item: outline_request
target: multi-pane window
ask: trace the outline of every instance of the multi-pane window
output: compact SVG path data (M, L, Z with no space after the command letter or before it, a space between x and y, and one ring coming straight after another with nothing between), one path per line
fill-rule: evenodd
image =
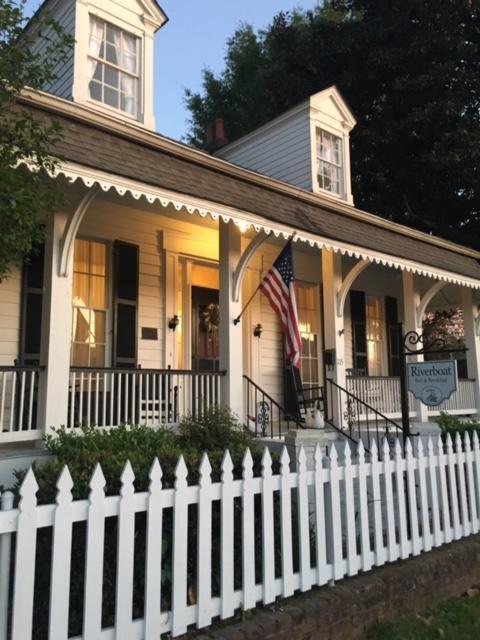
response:
M366 332L367 344L368 372L370 376L380 376L384 374L383 367L383 299L376 297L366 297Z
M301 370L302 382L304 386L313 386L318 385L318 316L317 291L316 287L305 283L297 283L297 307L299 323L299 328L302 341L302 352L300 364Z
M107 308L107 248L105 243L76 239L74 250L73 295L72 363L73 366L94 367L105 367L106 328Z
M94 17L90 17L89 58L89 89L91 98L136 117L138 113L139 73L139 39L116 27Z
M321 129L317 129L317 172L318 186L322 189L337 194L341 194L342 185L341 173L342 175L342 150L341 139Z

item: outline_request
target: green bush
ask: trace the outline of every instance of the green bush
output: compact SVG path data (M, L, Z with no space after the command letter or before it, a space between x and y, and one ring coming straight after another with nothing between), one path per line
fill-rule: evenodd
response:
M470 419L461 419L457 416L452 415L445 412L441 412L440 416L436 419L437 423L441 429L443 439L449 433L453 438L458 431L463 438L464 433L468 432L471 437L474 432L480 430L480 422Z
M260 473L262 450L249 433L243 429L227 409L215 408L198 418L191 416L185 418L181 423L177 434L166 428L154 429L144 426L122 426L108 431L86 426L79 433L60 429L45 439L46 448L55 457L41 465L35 465L34 470L39 486L38 503L50 503L55 501L57 480L64 465L68 465L74 483L73 492L74 499L88 498L89 482L96 464L100 462L106 481L106 495L117 495L120 488L120 477L126 461L130 460L135 476L135 487L137 491L147 490L149 483L149 471L154 458L158 456L163 472L162 483L167 487L173 486L175 469L179 456L183 455L189 471L188 482L194 485L198 480L198 469L204 452L208 453L213 471L212 476L214 480L219 479L221 463L225 449L229 449L234 464L236 477L241 477L241 464L246 448L250 448L254 461L254 473ZM22 482L25 472L16 472L17 486Z

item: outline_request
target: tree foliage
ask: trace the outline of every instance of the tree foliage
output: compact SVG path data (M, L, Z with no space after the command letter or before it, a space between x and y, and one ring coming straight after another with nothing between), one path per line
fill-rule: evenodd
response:
M334 84L339 88L359 122L351 134L353 188L356 205L396 221L464 242L480 245L480 3L473 0L404 0L398 3L379 0L326 0L320 8L278 14L264 31L255 33L249 25L241 25L228 42L224 71L218 75L204 70L202 93L186 92L186 104L192 116L187 141L203 147L208 122L219 116L225 119L227 137L232 141L297 104L312 94Z
M25 32L24 2L15 3L8 0L0 0L0 185L0 279L7 275L12 264L18 262L32 251L42 238L42 227L39 223L55 209L61 197L58 187L51 181L45 180L44 172L51 172L57 163L52 154L53 146L61 134L60 128L56 123L48 124L40 123L29 113L18 106L18 98L23 88L40 89L55 81L55 68L68 54L72 41L51 18L39 16L29 29ZM33 36L42 39L44 43L43 51L30 46ZM25 167L26 161L30 166L30 170Z

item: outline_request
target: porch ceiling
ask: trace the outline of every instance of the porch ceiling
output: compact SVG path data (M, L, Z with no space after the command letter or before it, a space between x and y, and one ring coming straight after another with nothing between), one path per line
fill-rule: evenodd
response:
M144 197L150 202L160 201L163 206L173 205L175 209L233 221L240 226L288 237L296 230L298 240L383 264L480 289L480 253L417 232L343 205L332 204L319 196L252 173L165 139L160 136L107 121L95 121L89 112L59 100L49 98L48 108L46 99L25 101L24 106L40 120L57 120L63 128L63 138L56 148L62 160L61 173L73 181L80 180L88 186L98 183L104 191L114 188L121 196L128 192L137 200Z

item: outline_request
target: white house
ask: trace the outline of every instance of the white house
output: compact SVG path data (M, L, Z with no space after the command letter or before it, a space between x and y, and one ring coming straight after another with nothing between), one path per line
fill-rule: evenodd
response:
M405 330L421 332L424 311L463 306L468 359L456 393L442 407L430 410L411 398L410 416L420 423L443 407L459 415L477 415L480 405L479 371L480 361L479 324L480 253L355 209L350 189L349 134L356 122L337 89L331 86L261 128L210 155L157 134L153 113L153 36L168 19L153 0L45 0L40 11L48 9L77 41L70 58L58 72L58 80L43 92L25 91L18 106L43 121L59 121L64 133L57 152L62 159L55 178L63 184L68 203L49 220L45 252L22 269L15 269L0 287L0 451L37 444L46 430L63 425L72 430L86 421L105 429L128 421L153 425L176 423L185 412L198 412L218 401L231 407L245 424L258 430L262 415L268 414L267 433L284 433L298 389L291 391L291 372L285 367L283 338L276 318L265 298L259 292L237 325L233 322L288 239L294 235L294 254L298 291L298 311L303 343L301 366L302 385L325 385L332 425L341 430L353 420L378 419L379 415L396 420L400 417L398 322L403 322Z

